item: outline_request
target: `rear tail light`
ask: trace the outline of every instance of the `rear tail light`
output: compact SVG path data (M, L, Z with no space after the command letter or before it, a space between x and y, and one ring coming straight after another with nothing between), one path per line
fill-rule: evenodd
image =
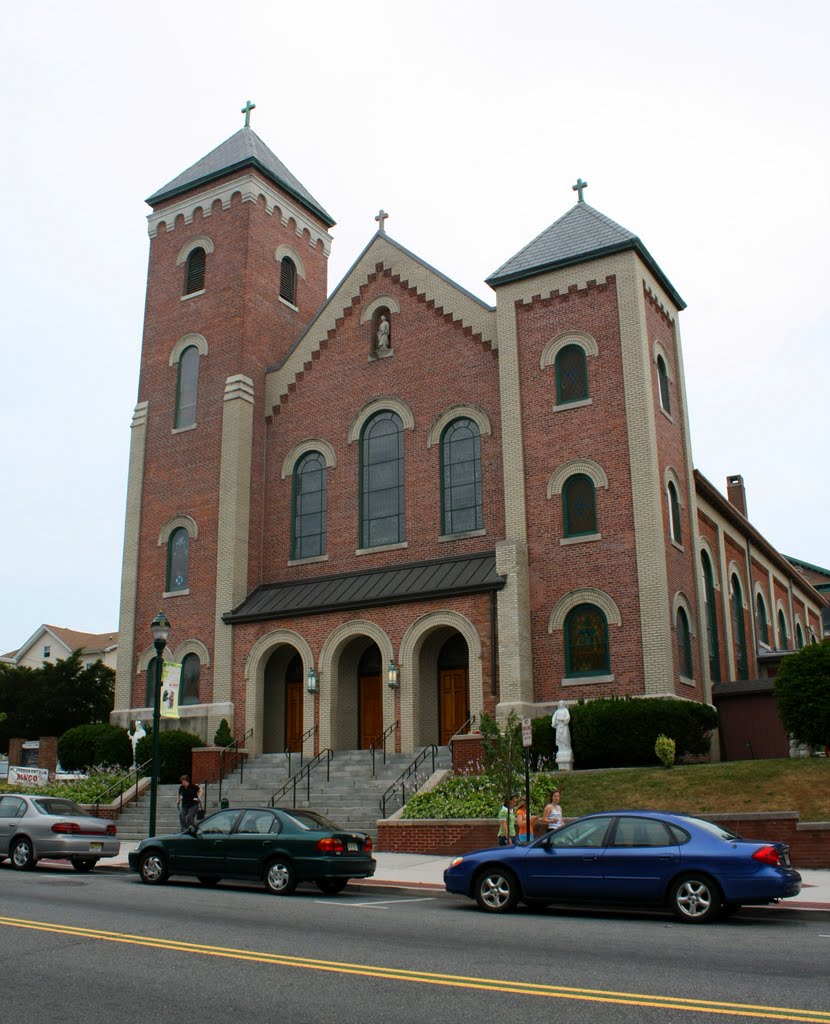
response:
M770 845L764 845L752 854L752 859L773 866L781 866L781 857L777 847Z
M366 853L371 853L373 849L373 844L371 838L367 836L364 841L363 846L363 851Z
M321 852L328 853L342 853L344 849L343 843L340 839L333 837L326 837L319 840L316 845L317 849Z
M115 836L117 834L117 830L115 824L109 824L106 828L106 834L111 836Z
M81 831L79 825L75 822L57 822L52 825L51 831L55 833L67 834L78 833Z

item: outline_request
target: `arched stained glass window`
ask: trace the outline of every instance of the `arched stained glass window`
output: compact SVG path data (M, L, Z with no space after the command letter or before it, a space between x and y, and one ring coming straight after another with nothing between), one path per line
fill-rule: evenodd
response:
M768 621L765 603L762 594L756 593L756 617L759 640L769 647L769 632Z
M293 479L292 560L325 555L326 541L327 481L327 469L324 457L320 452L312 451L302 456L295 466Z
M364 426L361 437L360 545L364 548L394 544L404 541L404 480L403 425L399 416L390 410L374 415Z
M166 591L171 592L188 589L189 565L189 535L187 529L183 527L179 527L171 532L168 542Z
M591 478L584 474L575 474L565 481L562 491L564 533L566 537L577 536L583 534L594 534L597 530L595 486Z
M289 256L284 256L280 262L280 297L296 306L296 287L297 271L293 260Z
M721 677L720 671L719 646L717 624L717 615L715 603L715 592L712 566L708 555L704 550L701 555L706 603L709 667L710 677L713 682L720 681Z
M196 653L187 653L182 660L181 676L179 698L179 704L198 704L200 700L199 695L200 669L200 659Z
M691 639L688 615L683 607L677 610L676 623L676 635L679 670L681 676L689 679L693 678L693 669Z
M451 422L442 433L441 446L442 529L444 536L483 529L481 477L480 434L478 425L470 418L461 418Z
M575 607L568 613L564 624L566 675L570 677L607 674L610 670L610 663L607 621L604 614L598 607L588 604L582 604Z
M780 649L785 650L789 650L789 641L786 620L783 610L779 610L778 615L778 628L780 644Z
M155 697L154 688L156 683L157 657L153 656L148 665L146 675L146 683L145 706L151 708L154 706L154 701Z
M658 355L657 361L658 388L660 405L665 412L670 414L671 410L670 405L670 399L669 380L666 363L662 355Z
M174 427L176 429L193 426L196 422L196 409L198 390L198 379L200 355L196 346L190 344L181 354L178 364L177 388Z
M731 580L732 593L731 598L731 604L733 635L737 673L740 680L745 680L749 678L742 594L742 588L737 575L733 573Z
M802 628L800 623L796 623L796 644L798 651L804 647L804 636Z
M205 286L206 252L203 247L197 247L190 252L186 261L184 294L188 295L203 290Z
M671 539L678 544L682 544L682 535L679 499L677 489L674 483L670 481L667 486L667 495L669 518L670 533Z
M586 353L580 345L571 344L563 347L558 353L555 360L556 390L557 404L564 404L589 398Z

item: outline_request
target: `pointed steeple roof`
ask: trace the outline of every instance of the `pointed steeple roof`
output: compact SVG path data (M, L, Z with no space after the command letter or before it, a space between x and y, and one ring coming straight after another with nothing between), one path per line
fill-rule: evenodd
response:
M680 310L686 305L638 237L583 201L576 204L566 213L495 271L486 281L493 287L538 275L553 269L576 264L626 250L635 250Z
M333 227L334 220L250 127L244 127L148 198L147 203L154 206L225 175L247 167L254 167L323 221L326 227Z

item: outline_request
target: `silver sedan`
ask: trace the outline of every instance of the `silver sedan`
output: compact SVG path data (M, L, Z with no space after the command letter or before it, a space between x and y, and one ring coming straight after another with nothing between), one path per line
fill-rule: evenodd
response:
M9 856L13 868L20 870L32 870L40 859L68 859L77 871L86 872L92 869L100 858L117 856L120 847L114 823L87 814L71 800L55 796L19 794L0 794L0 862Z

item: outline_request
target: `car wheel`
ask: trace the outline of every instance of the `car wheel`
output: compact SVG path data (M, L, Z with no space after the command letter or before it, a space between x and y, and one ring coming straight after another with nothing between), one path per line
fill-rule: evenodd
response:
M98 858L85 858L73 857L71 860L72 865L75 870L80 873L86 873L91 871L96 865L98 861Z
M166 861L162 853L158 850L149 850L142 855L139 865L139 874L142 882L151 885L158 885L166 882L169 874Z
M200 883L204 886L209 887L213 887L219 884L221 880L218 876L197 876Z
M33 870L36 864L32 843L27 837L21 837L14 842L11 848L10 853L11 862L13 867L18 870Z
M349 879L318 879L315 883L322 893L329 895L337 894L343 891L346 887L348 883Z
M519 886L516 878L511 871L500 867L492 867L483 871L477 876L475 884L475 898L480 908L485 911L493 913L499 913L511 911L515 906L519 897Z
M264 880L267 890L276 895L288 895L293 892L297 884L296 872L292 864L286 859L279 858L270 862L265 871Z
M692 923L707 923L718 917L721 911L722 897L719 888L715 882L705 875L689 874L679 878L673 883L670 893L670 905L675 916L683 922Z

